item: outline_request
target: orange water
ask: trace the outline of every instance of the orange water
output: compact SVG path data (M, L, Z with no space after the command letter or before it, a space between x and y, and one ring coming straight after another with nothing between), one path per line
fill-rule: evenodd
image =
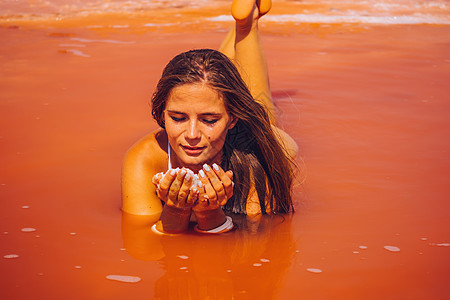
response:
M143 15L99 14L62 20L3 19L0 28L0 195L2 202L0 217L0 287L3 299L232 299L446 299L449 293L450 257L449 197L450 175L450 86L450 27L446 25L376 25L364 23L286 24L270 21L261 24L270 71L273 94L278 107L280 124L298 142L306 171L306 181L295 193L297 211L293 216L238 221L239 230L222 236L199 236L193 233L177 236L157 236L150 231L151 219L120 214L120 166L125 150L138 138L157 127L150 115L148 100L166 62L177 53L195 47L218 47L230 22L205 22L183 26L171 10L161 10L160 19L174 25L158 27L143 26L150 11ZM181 15L190 20L206 15L216 16L227 13L220 4L200 13L181 8ZM141 278L136 284L107 280L107 275L127 275ZM282 13L287 6L274 7L273 14ZM33 232L22 232L22 228L35 228Z

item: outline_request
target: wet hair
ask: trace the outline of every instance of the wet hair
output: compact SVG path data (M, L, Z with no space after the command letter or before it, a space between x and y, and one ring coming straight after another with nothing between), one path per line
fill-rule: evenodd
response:
M293 211L293 207L291 194L293 182L293 163L286 150L276 137L272 129L266 109L253 98L248 88L241 77L237 68L226 56L218 51L209 49L198 49L182 53L173 58L164 69L151 100L153 117L161 127L165 129L164 114L166 102L173 88L186 84L192 84L199 83L206 84L221 95L228 113L238 119L236 125L228 131L224 145L221 165L224 170L233 170L233 180L235 184L233 194L224 207L225 211L236 213L245 214L247 201L251 189L252 181L258 197L262 212L283 213Z

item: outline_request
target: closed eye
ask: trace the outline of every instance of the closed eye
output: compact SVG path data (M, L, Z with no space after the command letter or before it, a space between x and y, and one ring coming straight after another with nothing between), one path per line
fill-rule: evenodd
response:
M174 120L176 122L180 122L185 120L187 118L183 117L180 117L170 116L172 120Z
M204 122L208 124L212 124L216 123L219 119L203 119L203 123Z

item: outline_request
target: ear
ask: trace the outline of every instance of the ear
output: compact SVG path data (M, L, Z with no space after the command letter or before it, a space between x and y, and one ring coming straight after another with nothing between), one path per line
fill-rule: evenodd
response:
M235 126L239 119L237 117L231 116L230 117L230 121L228 126L228 130L232 129Z

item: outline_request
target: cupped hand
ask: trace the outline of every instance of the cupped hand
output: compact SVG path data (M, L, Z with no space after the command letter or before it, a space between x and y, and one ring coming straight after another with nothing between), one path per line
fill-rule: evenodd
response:
M232 197L234 184L232 180L233 174L231 170L224 172L221 167L214 163L212 167L206 164L203 167L203 169L199 171L198 176L201 183L199 187L198 201L193 208L195 211L208 210L212 210L225 205L228 200Z
M193 172L185 168L179 169L169 169L166 173L158 173L152 178L152 182L157 186L156 191L158 198L165 202L168 205L176 207L190 207L196 202L199 191L196 185L192 185L194 176Z

